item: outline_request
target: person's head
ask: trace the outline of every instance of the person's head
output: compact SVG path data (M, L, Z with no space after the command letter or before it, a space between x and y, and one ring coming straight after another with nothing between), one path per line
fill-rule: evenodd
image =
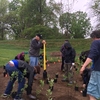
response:
M19 55L25 56L25 53L23 52Z
M69 49L71 48L71 44L69 42L65 42L67 43L64 43L64 48Z
M65 40L65 43L69 42L69 40Z
M42 35L40 34L36 34L36 37L35 38L39 41L41 38L42 40Z
M90 34L90 37L93 39L100 39L100 30L96 30L94 31Z

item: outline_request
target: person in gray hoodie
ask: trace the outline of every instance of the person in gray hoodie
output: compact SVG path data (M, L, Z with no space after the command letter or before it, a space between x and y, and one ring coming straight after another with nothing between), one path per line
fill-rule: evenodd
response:
M26 62L21 60L17 60L13 59L15 60L11 60L6 64L5 69L9 75L10 77L10 79L7 86L5 91L3 95L3 98L5 98L9 96L9 94L10 96L13 88L13 85L17 78L18 80L18 88L15 98L14 96L14 100L25 100L23 99L22 98L22 94L25 83L25 77L29 78L28 79L28 83L27 92L28 97L32 99L36 99L36 97L31 94L33 81L34 72L33 67L32 67Z
M29 51L30 63L29 61L30 66L34 67L37 66L38 66L39 61L40 49L44 48L43 47L44 42L46 45L46 41L45 40L39 41L42 39L42 35L40 34L38 34L31 40L30 45ZM36 79L35 76L34 79Z

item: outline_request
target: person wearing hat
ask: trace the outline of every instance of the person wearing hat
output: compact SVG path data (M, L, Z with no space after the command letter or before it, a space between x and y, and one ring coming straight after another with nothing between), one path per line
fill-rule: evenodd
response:
M43 40L41 42L42 36L41 34L37 34L30 42L29 54L30 60L29 62L30 66L34 67L37 66L38 66L39 61L40 49L43 49L43 44L47 43L45 42L47 41ZM35 80L35 77L34 78Z

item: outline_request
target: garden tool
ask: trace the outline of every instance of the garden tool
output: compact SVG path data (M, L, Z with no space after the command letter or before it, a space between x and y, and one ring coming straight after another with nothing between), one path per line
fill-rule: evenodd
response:
M43 58L44 62L44 68L43 66L44 70L43 75L43 79L46 79L47 78L46 65L46 47L44 43L43 47L44 57L43 56L44 60Z

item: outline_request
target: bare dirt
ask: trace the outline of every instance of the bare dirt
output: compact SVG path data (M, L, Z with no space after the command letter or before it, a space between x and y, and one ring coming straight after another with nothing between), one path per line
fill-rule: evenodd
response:
M74 81L78 82L76 83L79 89L77 90L79 91L75 91L75 84L70 85L66 82L62 82L63 76L64 74L65 73L60 70L61 68L60 69L61 65L61 64L58 60L58 62L50 63L47 64L47 68L46 69L47 75L50 79L54 79L57 72L58 74L57 83L54 83L54 85L51 97L53 99L48 99L47 95L45 94L49 93L47 91L49 88L49 84L47 84L46 79L44 81L43 77L43 73L44 71L42 67L41 69L41 73L37 75L36 76L37 80L34 80L33 87L32 94L37 97L37 100L89 100L88 96L84 97L83 96L80 92L83 88L82 87L82 78L79 73L79 71L74 71ZM3 94L5 89L7 85L9 80L9 76L7 77L3 77L3 71L4 71L2 67L0 69L0 96L1 94L0 100L12 100L14 99L10 96L9 98L4 99L2 98L2 94ZM61 55L58 51L57 53L54 52L50 54L52 55L50 56L55 57L61 57ZM24 91L23 94L23 98L26 100L30 100L26 94L26 91ZM16 91L18 86L18 84L16 81L15 84L13 88L13 91ZM45 84L44 85L41 90L40 84L40 80L43 80ZM79 69L80 66L79 66L76 64L77 69ZM42 91L37 95L37 91L41 91L40 90Z
M81 93L80 92L82 88L82 80L80 74L76 72L74 72L74 78L76 82L77 80L77 84L79 88L79 90L77 91L74 90L75 85L74 84L72 85L68 85L68 83L67 82L63 82L61 81L63 77L64 71L63 73L60 69L61 63L57 63L59 62L55 63L49 63L49 66L47 66L47 75L51 78L55 78L55 74L58 73L57 83L54 83L54 86L51 97L54 99L52 100L85 100L83 99L88 100L88 95L87 97L83 97ZM37 90L41 90L42 89L38 86L40 85L39 79L40 80L42 79L43 81L43 70L44 72L43 68L41 68L41 72L40 74L36 76L37 80L34 80L32 93L35 97L36 96L36 92ZM3 77L3 68L0 68L0 95L2 95L5 89L9 79L9 77ZM46 97L47 91L49 88L49 84L46 83L46 79L45 81L44 79L45 83L42 90L40 94L38 94L37 100L48 100L48 99L47 95ZM27 96L25 91L24 90L23 97L26 100L30 100ZM17 87L16 89L17 85L17 81L16 83L13 90L15 90L16 92ZM5 100L14 100L12 99L14 98L10 97L6 99ZM0 100L3 100L2 98L1 96Z

